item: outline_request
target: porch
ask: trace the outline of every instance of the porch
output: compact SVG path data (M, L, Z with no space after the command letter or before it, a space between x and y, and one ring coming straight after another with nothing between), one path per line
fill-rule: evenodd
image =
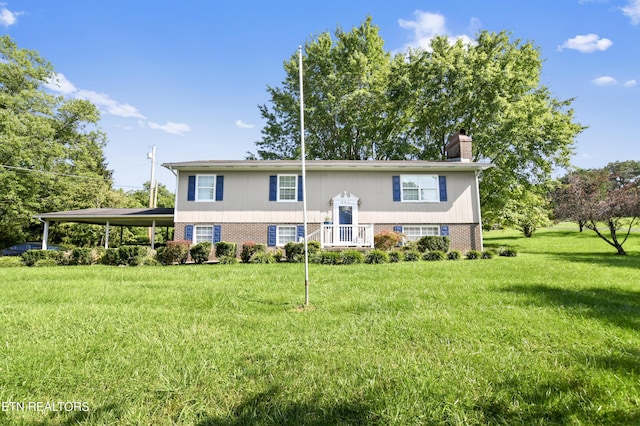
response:
M337 247L374 247L374 224L360 224L356 225L350 224L321 224L319 229L306 236L308 241L319 241L322 248Z

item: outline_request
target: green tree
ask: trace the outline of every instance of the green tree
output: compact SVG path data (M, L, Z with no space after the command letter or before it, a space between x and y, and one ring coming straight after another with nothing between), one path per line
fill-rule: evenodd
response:
M137 207L149 207L150 191L150 182L146 181L143 185L143 189L140 190L130 191L127 194L134 199ZM167 189L167 188L164 184L158 183L157 207L165 207L167 208L174 207L175 199L175 195Z
M522 188L512 192L512 195L502 210L502 224L508 226L514 227L522 232L525 237L530 238L537 228L551 225L550 214L552 210L548 199L546 186L538 186L526 189Z
M111 173L107 170L103 152L107 137L98 129L99 112L92 103L82 100L66 100L44 91L44 84L55 77L53 66L33 50L20 49L9 36L0 36L0 193L0 244L4 245L39 237L42 225L33 219L33 215L39 212L104 206L111 196Z

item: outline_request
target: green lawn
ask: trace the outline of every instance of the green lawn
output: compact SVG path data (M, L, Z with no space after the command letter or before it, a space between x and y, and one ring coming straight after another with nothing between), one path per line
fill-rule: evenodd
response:
M57 425L90 424L183 424L194 425L291 424L545 424L640 424L640 235L634 235L625 246L631 255L621 258L591 232L582 234L564 229L548 229L527 240L508 230L485 233L487 247L510 246L518 249L519 257L482 260L339 266L310 265L311 308L300 309L304 296L304 273L302 264L248 265L191 265L168 267L103 267L0 268L0 424ZM89 410L45 411L46 403L80 403ZM43 408L29 410L29 401Z

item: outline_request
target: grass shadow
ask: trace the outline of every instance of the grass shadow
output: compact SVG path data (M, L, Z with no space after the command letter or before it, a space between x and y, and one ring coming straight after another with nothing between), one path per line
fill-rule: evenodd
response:
M636 269L640 270L640 256L633 254L629 254L622 256L612 253L540 253L549 255L559 260L575 263L582 263L606 267L627 268Z
M283 400L278 389L274 387L268 390L249 397L244 400L235 408L230 416L216 417L205 417L195 424L199 426L229 426L252 425L310 425L314 426L329 425L355 425L380 424L376 416L368 406L361 402L354 402L338 403L331 405L314 400L307 402L295 402Z
M581 316L585 315L624 328L634 330L640 330L640 292L629 291L617 289L591 288L577 290L539 285L532 286L522 285L516 285L504 288L501 291L521 294L529 298L531 302L562 308Z

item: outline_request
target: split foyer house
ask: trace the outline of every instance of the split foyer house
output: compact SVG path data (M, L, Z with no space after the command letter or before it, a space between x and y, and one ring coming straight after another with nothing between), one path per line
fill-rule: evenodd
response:
M306 183L308 239L320 241L322 247L373 247L373 235L385 230L402 232L410 241L426 235L450 236L452 250L482 249L482 237L478 174L492 165L471 161L471 139L463 133L455 133L447 147L447 161L348 161L306 160ZM301 160L247 160L231 161L213 160L166 163L162 165L173 171L177 179L174 218L174 240L205 241L254 242L280 248L290 241L298 241L304 236Z

